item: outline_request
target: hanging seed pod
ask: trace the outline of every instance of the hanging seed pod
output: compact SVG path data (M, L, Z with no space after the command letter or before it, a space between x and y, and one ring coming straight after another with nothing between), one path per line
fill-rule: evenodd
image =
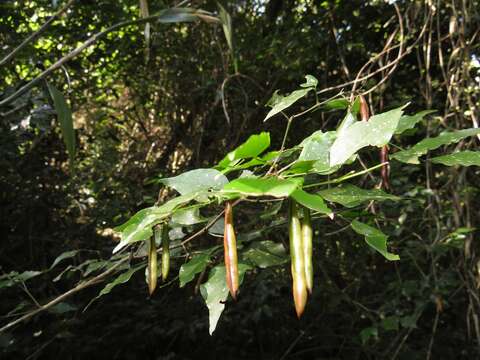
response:
M298 214L297 205L294 200L290 200L289 207L289 235L291 259L291 269L293 281L293 295L297 317L300 318L304 311L307 300L307 291L305 275L305 264L303 244L302 233L302 228Z
M155 239L152 235L149 240L148 253L148 275L147 279L149 292L150 296L152 295L156 288L157 284L157 255ZM155 229L155 238L157 235L156 236L157 229Z
M238 264L237 251L236 238L233 225L233 211L231 202L227 201L225 207L224 239L224 254L226 273L226 281L232 298L236 299L236 296L239 286Z
M170 241L168 231L168 227L166 224L162 225L161 239L162 247L162 281L166 281L166 280L168 276L170 267Z
M382 187L383 187L388 190L390 189L389 178L390 170L390 166L386 163L381 169L382 183ZM381 158L381 162L384 163L389 161L389 149L388 145L386 145L382 147L380 156Z
M313 287L313 267L312 260L313 238L313 233L311 223L311 219L310 210L307 208L303 208L303 218L301 226L302 226L302 232L303 248L305 267L305 278L307 290L311 295Z
M360 110L361 120L366 122L367 121L369 120L369 107L367 102L363 95L361 95L359 96L360 102Z

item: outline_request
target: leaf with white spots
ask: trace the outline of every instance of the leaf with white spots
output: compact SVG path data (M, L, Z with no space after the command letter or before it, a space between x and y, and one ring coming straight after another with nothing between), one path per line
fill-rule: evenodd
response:
M373 146L382 147L388 143L397 127L399 120L403 113L403 109L406 105L374 116L367 122L356 122L339 132L337 137L330 149L330 166L340 165L344 163L356 153L360 149L367 146Z
M448 166L453 166L457 165L462 166L480 166L480 152L470 151L467 150L433 158L430 160L434 163L442 164Z

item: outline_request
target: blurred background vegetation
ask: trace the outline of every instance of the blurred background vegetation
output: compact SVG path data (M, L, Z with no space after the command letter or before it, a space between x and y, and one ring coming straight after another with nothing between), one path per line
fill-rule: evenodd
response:
M111 229L138 211L166 196L158 180L193 168L209 167L252 134L269 130L275 147L279 149L286 123L280 118L263 123L266 102L275 90L291 91L310 73L319 79L318 89L336 88L319 95L326 98L343 90L349 97L354 78L363 65L393 39L405 48L396 61L399 45L375 59L363 73L377 73L361 83L355 91L370 91L367 98L376 113L410 102L409 113L425 109L436 110L402 140L406 146L444 131L478 126L480 95L480 0L379 1L242 0L221 2L232 18L233 55L219 23L151 24L149 41L144 36L145 25L133 24L111 32L47 77L71 103L78 151L71 167L44 80L11 103L0 107L0 274L48 269L59 254L72 250L81 250L63 263L64 274L60 265L23 283L7 285L3 277L0 306L2 324L73 287L85 273L84 261L108 259L117 240ZM208 335L208 311L193 283L181 289L174 280L149 299L142 271L83 311L102 286L92 287L0 335L1 359L195 359L469 359L480 358L480 262L478 241L479 167L446 167L425 161L419 166L392 163L391 193L405 197L401 203L386 203L372 207L358 206L351 211L373 215L390 236L390 247L400 254L401 262L389 263L363 246L351 231L342 231L342 222L320 221L315 224L315 289L302 320L296 320L291 299L288 265L247 273L238 302L229 303L213 336ZM139 0L96 1L8 0L0 2L0 59L4 57L66 4L68 8L37 38L0 66L0 102L96 33L119 22L140 18ZM294 145L316 130L335 128L342 116L341 112L313 113L294 125L287 142ZM260 226L254 211L243 208L238 232L249 232ZM217 2L191 0L180 4L219 14ZM181 2L148 0L150 15ZM269 240L286 242L288 232L276 230L262 234ZM449 150L478 148L477 137L453 145ZM198 239L198 246L217 243L217 239L205 235ZM366 176L356 184L374 187L378 179ZM378 152L372 152L363 159L370 163L377 161ZM185 260L173 259L175 270ZM397 63L382 70L391 60Z

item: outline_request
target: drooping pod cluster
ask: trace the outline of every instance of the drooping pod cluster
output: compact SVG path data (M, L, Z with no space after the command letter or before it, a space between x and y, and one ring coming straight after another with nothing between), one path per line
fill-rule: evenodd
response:
M148 242L148 263L147 282L150 296L151 296L157 287L158 271L157 248L156 244L158 243L162 245L162 258L161 271L162 281L166 280L168 276L170 265L170 250L169 248L170 244L168 232L168 226L165 224L160 224L154 228L154 236L151 237Z
M360 111L360 116L362 121L368 121L370 117L369 114L369 107L367 102L363 95L359 95ZM381 175L382 179L381 186L388 190L390 188L389 181L390 168L388 164L385 164L381 169ZM380 154L380 161L383 163L388 162L389 158L389 149L388 145L384 145L381 149Z
M224 257L226 273L226 281L232 298L236 299L237 291L238 293L239 284L238 261L236 239L233 223L233 208L231 202L227 201L225 206L224 223Z
M294 302L297 315L299 318L303 313L307 302L308 292L312 292L313 284L312 248L312 239L313 235L309 209L303 208L303 221L301 221L297 204L293 199L290 199L289 206L289 235L291 259L291 270L293 282L292 286Z

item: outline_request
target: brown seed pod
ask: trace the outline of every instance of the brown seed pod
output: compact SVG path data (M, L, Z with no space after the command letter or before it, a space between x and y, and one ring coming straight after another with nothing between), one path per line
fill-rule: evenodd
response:
M233 225L233 210L231 202L227 201L225 207L224 239L224 257L226 272L226 280L231 296L236 300L236 295L238 291L239 285L238 263L237 252L236 238Z
M369 107L367 102L363 95L361 95L359 96L360 102L360 110L361 120L366 122L367 121L368 121L370 116L369 113Z

